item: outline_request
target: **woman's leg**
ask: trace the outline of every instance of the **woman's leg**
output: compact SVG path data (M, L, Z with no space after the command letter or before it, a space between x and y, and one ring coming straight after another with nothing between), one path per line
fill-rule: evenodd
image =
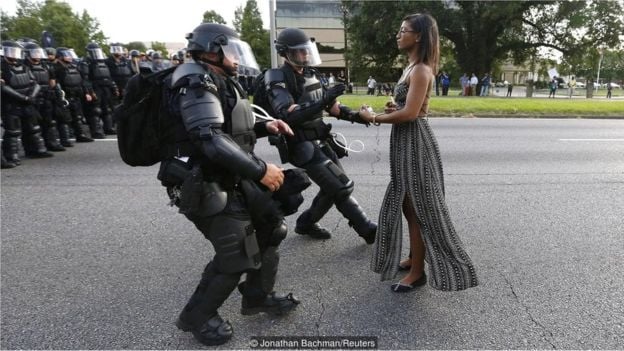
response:
M417 219L415 210L411 203L409 196L406 196L403 202L403 213L408 223L408 227L410 238L411 268L409 272L401 281L402 283L411 284L420 278L424 271L425 249L424 243L421 236L420 226Z

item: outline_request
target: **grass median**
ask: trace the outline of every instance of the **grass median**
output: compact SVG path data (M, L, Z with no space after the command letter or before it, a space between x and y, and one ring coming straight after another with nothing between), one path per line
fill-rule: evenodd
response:
M510 117L575 117L579 118L588 117L624 117L624 99L577 99L558 98L554 99L542 98L523 98L483 97L433 96L430 101L430 116L466 117L491 117L495 116ZM391 99L386 96L348 95L344 95L339 98L340 102L352 108L356 108L364 104L371 106L378 113L383 112L385 103Z

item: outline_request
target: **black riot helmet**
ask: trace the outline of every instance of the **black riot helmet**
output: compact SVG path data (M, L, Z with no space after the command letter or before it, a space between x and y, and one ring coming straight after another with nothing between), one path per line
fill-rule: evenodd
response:
M278 54L286 59L287 61L296 66L316 66L322 63L314 38L309 38L307 34L302 30L298 28L286 28L280 32L275 42L275 47Z
M23 48L18 42L11 40L2 41L3 56L9 63L15 65L17 61L22 59L22 52Z
M138 57L140 56L140 52L138 50L134 49L132 50L130 50L129 55L131 58Z
M73 62L73 61L78 59L77 55L76 54L73 49L64 47L58 47L56 50L56 58L64 62Z
M111 54L116 57L119 57L123 55L124 53L124 48L122 44L118 43L111 43L110 46L110 54Z
M97 43L91 42L85 47L86 52L88 57L93 60L103 60L106 58L105 57L101 48Z
M47 59L47 56L44 50L37 44L33 42L28 42L24 44L24 48L25 58L29 59L30 61L34 63L38 63L43 59Z
M47 56L56 56L56 49L52 47L46 47L45 50Z
M245 42L239 39L239 35L232 29L222 24L210 23L202 23L185 37L188 41L187 50L195 60L199 60L199 54L203 52L214 53L219 54L219 62L208 62L217 66L223 67L223 58L226 57L232 62L236 62L240 66L252 67L259 71L259 67L249 45Z

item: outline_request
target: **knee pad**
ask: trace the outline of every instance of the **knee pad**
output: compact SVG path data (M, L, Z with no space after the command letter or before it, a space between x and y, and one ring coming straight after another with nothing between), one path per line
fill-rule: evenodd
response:
M98 117L102 115L102 109L99 107L93 107L91 112L94 117Z
M279 246L282 241L284 240L287 235L288 228L287 227L286 223L282 220L273 230L269 239L268 244L275 247Z
M225 215L215 216L209 230L207 236L213 245L215 250L215 255L214 259L217 270L224 273L233 273L242 272L249 269L259 269L261 262L261 256L254 229L249 219L241 219Z

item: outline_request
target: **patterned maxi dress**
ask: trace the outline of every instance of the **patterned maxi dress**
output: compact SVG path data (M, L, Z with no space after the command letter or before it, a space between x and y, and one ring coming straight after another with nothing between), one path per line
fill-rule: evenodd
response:
M461 290L478 285L475 269L454 228L445 201L443 171L438 145L426 118L418 118L412 121L393 125L390 140L390 155L391 179L386 191L381 207L376 241L374 245L371 267L374 272L380 273L382 281L396 277L402 248L402 207L403 199L408 196L415 209L426 251L426 260L429 269L428 276L430 285L435 289L450 291ZM395 101L398 109L405 107L408 86L403 82L398 82L395 91ZM424 103L421 115L427 114L430 88Z

